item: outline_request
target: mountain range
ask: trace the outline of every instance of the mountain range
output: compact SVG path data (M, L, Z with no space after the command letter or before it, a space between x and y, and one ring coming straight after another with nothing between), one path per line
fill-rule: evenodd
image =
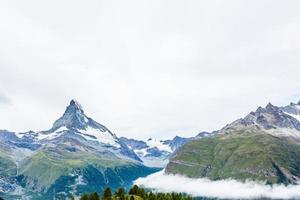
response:
M213 180L226 179L236 179L244 181L249 180L256 180L265 182L271 184L277 183L292 184L298 184L300 179L300 102L296 104L292 103L286 106L280 107L275 106L270 103L265 107L260 107L255 111L251 112L246 116L227 125L218 131L211 137L198 140L194 140L182 146L171 159L166 168L166 173L171 174L179 174L194 178L207 177Z
M87 116L79 103L72 99L62 116L54 122L50 129L43 131L31 131L19 133L6 130L0 130L0 195L8 199L44 199L63 198L73 195L79 195L85 192L101 191L106 187L110 187L114 190L120 187L128 188L137 178L146 176L164 168L167 174L179 174L194 178L205 177L215 180L231 178L244 181L249 180L257 180L272 184L276 183L295 184L300 181L300 103L292 103L286 106L280 107L275 106L270 103L265 107L260 107L246 116L237 120L214 132L201 132L195 136L188 138L177 136L169 140L158 140L151 137L146 141L123 137L118 137L106 127Z
M130 139L123 137L119 138L106 127L86 115L81 105L76 100L71 100L65 111L61 117L55 121L50 129L43 131L13 132L5 130L0 130L0 195L4 196L8 199L42 199L63 198L72 195L79 195L85 192L101 191L106 187L110 187L113 189L120 187L129 187L136 178L146 176L159 170L166 166L170 158L178 148L194 138L207 137L209 133L201 133L195 137L185 138L177 136L170 140L158 140L150 138L146 141Z

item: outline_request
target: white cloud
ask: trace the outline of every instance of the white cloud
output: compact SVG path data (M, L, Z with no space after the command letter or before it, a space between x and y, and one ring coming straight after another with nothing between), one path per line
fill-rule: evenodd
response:
M203 130L214 130L246 114L257 107L271 101L277 104L289 103L290 100L298 101L300 84L299 80L300 22L299 1L260 0L248 1L205 1L135 0L123 1L119 0L107 1L91 0L87 2L80 0L49 1L27 0L12 0L0 2L0 94L4 94L11 100L10 104L2 105L0 114L1 128L20 131L47 129L61 113L71 98L76 98L83 106L88 114L111 129L118 135L142 138L153 136L167 138L176 135L193 135Z
M185 193L195 197L205 197L227 199L249 199L265 197L265 198L280 199L300 199L300 185L274 185L272 186L257 182L251 181L245 182L241 182L234 180L224 180L212 181L208 179L203 178L197 179L193 179L182 176L176 175L168 175L163 173L165 172L161 171L144 178L140 178L135 181L135 184L139 185L144 187L153 189L158 192L174 192Z

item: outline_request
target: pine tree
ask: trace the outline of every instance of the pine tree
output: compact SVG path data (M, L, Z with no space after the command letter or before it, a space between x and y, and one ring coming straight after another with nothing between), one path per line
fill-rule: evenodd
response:
M104 190L103 198L107 200L111 200L112 198L112 193L110 188L109 187Z
M124 188L119 188L116 192L116 196L121 197L119 196L125 195L125 191Z
M146 197L146 193L144 189L145 188L139 188L138 192L138 196L142 197L144 200Z
M148 199L151 200L156 200L156 196L151 192L150 191Z
M89 200L99 200L100 199L98 194L99 193L95 192L91 194L90 193Z
M135 185L130 189L129 194L134 195L138 195L139 187L136 185Z
M194 200L194 198L185 195L181 193L160 193L146 192L144 188L139 188L139 187L135 185L130 190L129 195L126 195L126 190L125 192L124 188L119 188L115 193L114 199L110 188L106 188L103 193L103 198L99 198L99 196L97 192L92 193L88 195L89 194L83 194L80 200L130 200L134 200L138 199L145 200ZM73 196L71 200L75 200ZM0 198L0 200L4 200L1 197Z
M116 193L116 196L119 197L120 200L125 200L125 189L123 188L119 188Z

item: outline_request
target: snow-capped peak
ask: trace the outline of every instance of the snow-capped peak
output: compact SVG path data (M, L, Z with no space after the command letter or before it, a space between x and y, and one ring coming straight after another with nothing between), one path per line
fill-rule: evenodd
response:
M273 106L270 102L265 108L259 107L255 112L251 112L245 117L237 120L227 125L218 132L221 133L229 133L244 129L245 127L249 127L255 129L259 129L276 136L288 136L300 138L300 106L294 103L290 103L289 105L282 107Z
M84 129L88 126L89 120L89 118L85 115L81 105L76 101L75 100L71 100L70 104L67 107L62 117L61 117L57 120L55 122L52 129L57 129L64 126L70 129L74 128L77 129Z
M70 106L71 106L77 109L82 111L83 113L83 110L81 104L77 101L73 99L70 101Z
M70 134L83 137L85 140L97 142L119 148L120 146L118 139L115 134L110 131L104 126L98 123L91 118L87 117L84 112L81 105L75 100L71 100L64 113L60 118L55 121L51 129L47 131L43 131L38 133L38 134L35 138L38 140L53 140L62 136Z

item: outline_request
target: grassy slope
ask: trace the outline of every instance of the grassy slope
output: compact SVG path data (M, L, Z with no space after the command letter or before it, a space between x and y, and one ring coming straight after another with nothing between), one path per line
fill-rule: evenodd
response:
M23 163L22 170L20 173L32 180L37 181L40 186L47 187L56 181L59 177L68 175L72 173L73 169L83 168L91 165L99 169L111 168L126 165L131 165L132 163L118 159L112 158L103 157L91 153L83 152L75 152L57 151L53 151L46 149L38 152Z
M3 151L0 148L0 176L12 176L16 175L17 171L17 168L15 162L9 157L8 153Z
M86 192L102 191L106 186L115 189L122 187L128 187L136 178L145 176L158 171L158 169L146 167L133 161L118 158L114 155L105 152L100 154L93 151L86 151L78 149L69 151L71 147L63 145L51 146L45 147L23 161L19 169L19 175L17 179L20 185L26 188L26 195L30 195L33 200L45 199L49 200L53 198L54 193L57 193L57 198L63 199L68 196L69 198L73 194L79 195ZM79 177L84 178L84 182L79 184ZM0 150L0 165L3 161ZM11 196L7 196L8 200Z
M270 183L286 183L293 182L292 175L300 177L300 144L290 139L279 138L266 134L262 134L249 130L245 130L234 134L223 135L190 142L182 147L168 165L166 171L168 173L177 173L189 176L190 177L208 177L215 180L220 179L232 178L241 180L252 179L266 181Z

